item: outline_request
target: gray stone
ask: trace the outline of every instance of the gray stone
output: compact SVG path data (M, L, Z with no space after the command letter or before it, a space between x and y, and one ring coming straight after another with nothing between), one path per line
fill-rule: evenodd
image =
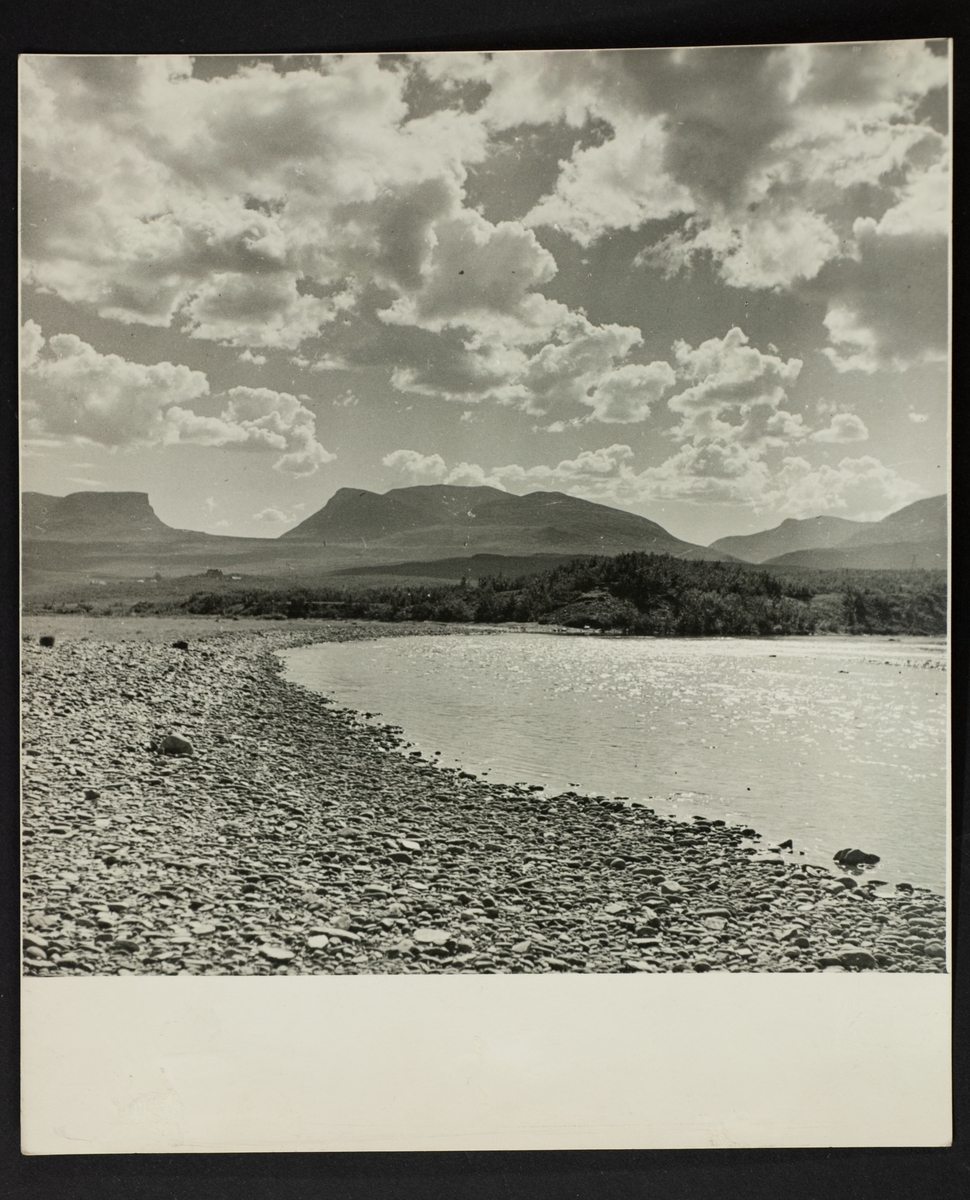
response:
M429 927L421 927L414 930L411 936L414 941L422 944L439 945L443 945L452 939L452 934L445 930Z
M160 749L162 753L178 756L192 755L193 751L192 744L187 740L177 735L168 735L161 740Z
M866 950L855 946L843 946L836 953L841 966L869 969L876 967L876 960L873 954Z
M295 958L295 952L288 948L279 946L263 945L259 951L261 955L274 962L285 962Z

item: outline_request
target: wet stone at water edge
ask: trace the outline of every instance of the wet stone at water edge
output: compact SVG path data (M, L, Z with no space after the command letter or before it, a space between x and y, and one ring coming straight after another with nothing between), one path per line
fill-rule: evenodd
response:
M536 785L495 786L404 751L398 731L337 710L323 697L283 681L275 651L314 640L416 635L489 636L463 627L384 626L346 621L297 630L224 633L200 621L189 638L115 640L58 634L56 648L24 642L24 973L36 976L115 974L599 973L945 971L945 902L925 889L882 884L845 859L831 870L806 864L788 849L754 853L750 830L705 820L686 827L627 800L544 794Z

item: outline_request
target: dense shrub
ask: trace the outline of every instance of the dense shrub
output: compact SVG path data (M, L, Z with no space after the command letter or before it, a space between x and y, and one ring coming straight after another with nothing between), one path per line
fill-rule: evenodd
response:
M286 619L305 618L494 623L537 622L657 636L758 636L826 632L937 635L946 634L947 579L944 571L775 571L739 564L682 560L663 555L628 553L612 557L580 557L543 574L514 578L498 575L483 578L476 584L377 587L367 590L304 586L277 588L252 586L211 588L183 595L133 600L105 595L96 610L122 613L179 612ZM35 611L89 611L89 597L73 594L36 607Z

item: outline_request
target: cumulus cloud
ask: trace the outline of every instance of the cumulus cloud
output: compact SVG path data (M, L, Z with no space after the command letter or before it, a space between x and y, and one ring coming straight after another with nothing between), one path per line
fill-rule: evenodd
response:
M23 66L24 207L36 218L25 224L24 257L30 280L71 300L91 303L103 317L163 326L179 322L196 336L245 347L296 349L354 303L361 275L388 287L406 286L433 236L434 220L458 210L466 163L481 156L486 136L479 123L447 110L406 122L406 72L382 69L375 55L322 59L313 67L277 73L267 63L208 80L193 77L187 60L161 69L157 59L89 60L29 55Z
M416 483L434 483L443 482L448 471L445 461L440 454L426 455L414 450L401 448L386 455L381 459L384 466L393 469L400 470Z
M787 458L777 476L773 487L779 511L792 516L801 517L822 513L846 515L858 520L877 520L924 495L924 489L900 476L895 470L870 455L854 459L845 457L834 467L826 465L814 468L802 457Z
M755 348L741 329L734 327L722 338L711 338L695 347L681 341L673 347L677 374L670 367L661 381L666 388L678 377L682 388L666 401L680 421L668 432L677 447L663 463L636 470L631 446L615 444L552 465L484 467L466 462L451 468L441 456L400 449L384 459L385 465L403 470L414 482L485 483L515 491L530 487L559 489L606 503L633 506L656 500L755 505L789 515L840 512L866 519L877 510L880 516L921 495L921 489L875 458L844 459L836 466L814 466L790 450L798 442L846 443L864 440L869 434L861 419L850 413L832 413L828 426L813 433L800 415L785 409L786 389L798 379L802 361ZM559 422L546 429L562 433L567 425Z
M486 468L478 464L462 462L450 468L440 454L426 455L410 449L396 450L382 459L384 465L401 471L414 483L442 483L471 486L491 486L499 489L520 492L530 487L540 490L552 490L562 487L571 489L587 481L601 480L614 474L620 465L633 457L633 450L627 445L615 444L593 451L583 451L573 460L563 460L554 466L542 464L528 468L515 464Z
M24 62L24 208L37 218L24 223L24 260L29 282L117 321L179 327L193 337L237 346L244 361L260 366L268 349L291 351L298 366L321 370L369 362L392 366L395 387L470 404L487 398L539 413L546 403L582 404L609 415L614 408L607 389L590 404L586 398L640 341L640 330L598 325L540 291L556 274L555 260L520 219L492 222L465 201L468 168L486 159L490 138L502 127L495 108L474 113L455 105L412 117L405 94L416 68L442 85L497 81L496 104L522 81L519 62L491 56L424 57L389 68L374 55L323 57L280 73L266 63L209 80L194 77L189 60L92 60L31 56ZM635 121L641 146L636 155L643 182L636 212L666 212L670 203L646 196L661 137L658 122ZM558 87L581 65L576 58L549 68ZM426 334L437 334L440 345L428 352Z
M620 411L623 383L617 382L617 406L613 407L614 394L607 381L643 341L638 328L616 324L596 325L558 302L545 300L530 327L523 323L511 338L500 328L484 329L456 344L444 341L426 351L414 365L401 366L392 373L392 384L398 389L466 404L490 400L540 416L552 408L593 409L590 419ZM645 416L661 382L665 364L654 363L633 377L642 383L640 406ZM421 346L413 347L417 358ZM533 344L520 344L525 337Z
M810 440L814 442L831 443L847 443L867 440L869 435L868 429L863 421L857 415L848 413L837 413L832 416L828 427L816 431L810 435Z
M632 509L660 501L713 502L755 506L787 516L804 517L823 514L838 514L861 520L876 520L923 495L923 490L874 457L844 458L835 466L814 467L801 456L786 456L774 467L731 446L695 447L688 444L660 466L635 470L635 453L629 445L613 444L555 464L524 467L514 463L490 468L465 461L450 467L440 455L425 455L413 450L397 450L383 459L385 465L400 470L411 483L444 483L474 486L490 486L518 494L536 490L559 490L586 499Z
M167 362L150 365L131 362L116 354L102 354L73 334L57 334L46 341L37 323L27 322L24 333L22 392L27 431L31 436L98 444L112 448L159 445L185 444L276 452L276 468L296 474L307 474L334 457L316 440L315 415L293 396L263 388L233 387L224 396L224 407L218 415L204 415L187 406L209 396L209 383L205 373Z
M580 149L564 164L553 193L543 198L525 217L524 224L531 226L547 225L567 233L581 245L588 246L611 230L639 228L649 221L694 212L696 205L689 189L665 173L664 156L667 139L663 120L658 116L622 115L614 118L612 137L603 144Z
M803 363L797 358L783 359L777 355L764 353L749 344L749 339L740 328L734 327L722 338L710 338L695 349L682 340L674 346L680 377L691 385L668 400L668 407L682 418L673 431L674 437L691 440L697 446L713 443L731 443L760 451L806 435L801 418L779 407L786 398L786 388L797 380Z
M481 69L492 90L481 112L496 125L525 120L605 121L612 134L600 145L582 148L563 161L554 189L534 206L524 223L554 226L585 247L617 229L637 229L662 219L681 219L676 229L648 240L636 261L672 276L701 256L710 259L726 285L748 289L797 290L813 282L831 301L829 328L841 333L873 328L881 349L869 353L862 342L833 341L832 362L839 370L877 370L927 358L928 352L890 355L879 328L881 309L877 288L851 302L819 278L827 266L856 262L872 254L864 243L872 230L887 241L883 247L901 277L910 267L904 238L935 239L944 250L951 225L948 138L921 115L920 102L948 86L950 64L921 41L850 45L690 49L592 54L574 68L568 55L545 55L535 61L500 55ZM894 306L916 317L916 333L924 334L920 300L897 289ZM919 271L941 294L944 267L934 260L935 269ZM930 347L939 348L938 330Z
M628 364L618 368L602 379L584 399L592 408L591 418L604 423L631 423L643 421L649 415L651 407L676 382L676 373L666 361L658 360L647 365Z

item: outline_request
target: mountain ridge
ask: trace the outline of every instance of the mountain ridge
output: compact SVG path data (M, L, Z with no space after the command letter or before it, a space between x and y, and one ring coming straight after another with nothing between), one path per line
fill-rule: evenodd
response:
M364 489L339 489L322 508L282 535L280 541L382 539L412 546L414 537L431 546L502 552L512 546L538 552L543 546L551 551L573 550L577 553L599 553L632 549L649 549L676 554L703 553L707 549L674 537L657 523L631 513L561 493L539 491L520 496L488 487L467 488L451 485L435 484L393 489L381 495Z
M945 567L947 558L947 496L931 497L908 505L878 522L855 522L833 516L785 521L770 531L720 539L707 548L679 539L648 518L560 492L537 491L520 496L493 488L433 484L391 489L383 494L359 488L340 488L320 509L277 538L248 538L172 528L157 516L146 493L84 491L60 497L26 491L22 497L23 568L29 572L128 575L224 567L228 570L326 573L353 566L427 563L486 554L512 557L612 555L632 551L669 555L678 559L757 563L763 566L896 568Z
M789 518L772 528L752 534L725 537L711 543L711 549L726 551L747 562L762 565L814 567L821 569L856 566L877 569L907 569L915 560L917 567L946 565L946 545L948 538L948 497L944 494L913 502L875 522L850 521L844 518L822 516L800 520ZM880 553L872 549L879 546L884 548Z

